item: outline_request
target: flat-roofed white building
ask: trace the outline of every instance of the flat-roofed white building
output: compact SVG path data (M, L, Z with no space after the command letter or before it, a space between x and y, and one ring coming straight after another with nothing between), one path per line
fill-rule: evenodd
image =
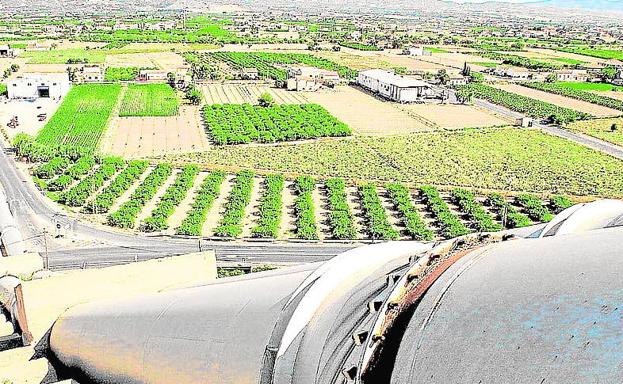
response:
M166 82L168 77L168 72L163 70L140 70L139 72L138 81L151 82Z
M104 82L104 72L102 68L98 65L83 65L79 70L75 72L74 82L79 83L83 83Z
M420 46L421 47L410 47L403 50L404 55L417 56L432 56L432 52Z
M396 75L392 72L378 69L374 69L360 72L357 79L357 83L361 86L390 100L405 103L418 101L427 98L435 97L435 93L429 83L409 77Z
M71 85L67 73L47 73L43 74L33 73L23 75L9 80L7 84L7 91L9 99L26 99L49 98L57 100L68 93Z
M286 86L288 90L305 91L316 91L322 86L333 87L341 81L338 72L311 67L290 67L288 70L288 78Z

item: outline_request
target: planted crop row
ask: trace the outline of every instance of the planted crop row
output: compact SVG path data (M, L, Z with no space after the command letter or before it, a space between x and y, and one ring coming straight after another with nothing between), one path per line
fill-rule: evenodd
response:
M284 187L284 177L280 175L268 175L264 181L264 192L260 200L259 211L259 217L257 225L252 230L252 236L262 238L277 238L279 234L279 230L281 221L282 199L282 191Z
M120 92L120 85L93 84L75 85L65 97L60 107L37 136L37 142L47 145L67 145L80 146L90 153L94 152L105 129Z
M342 178L333 178L326 181L325 185L327 193L329 216L328 220L332 238L341 240L350 239L354 239L358 236L354 224L353 216L347 201L346 183Z
M215 59L226 63L231 67L239 70L245 68L256 68L260 76L269 78L280 81L286 81L287 72L276 66L283 65L302 64L322 69L337 71L342 78L352 78L356 77L356 71L326 59L321 58L307 54L297 53L254 52L215 52L206 54L204 60L209 62Z
M225 173L221 171L214 171L208 175L201 185L197 192L191 208L186 217L176 231L177 235L200 236L201 234L203 225L209 211L220 192L220 188L225 178Z
M363 211L367 228L367 232L370 237L375 240L395 240L399 238L399 235L398 231L394 229L388 219L387 213L383 206L377 191L375 184L369 183L359 187L359 192Z
M294 185L296 196L294 211L295 211L296 219L295 223L296 227L295 235L297 239L314 240L318 240L318 230L315 219L313 198L312 193L315 187L315 180L309 176L300 176L296 178Z
M175 89L167 84L130 84L125 93L121 105L119 115L122 116L173 116L178 114L179 104Z
M457 188L451 192L452 200L469 218L473 223L475 229L479 232L494 232L502 230L503 228L500 224L495 221L479 202L477 202L473 193L465 189Z
M526 82L520 84L523 86L547 92L572 98L614 109L623 111L623 100L620 100L597 94L565 86L557 83L535 82Z
M83 206L88 198L92 196L97 190L103 186L104 182L108 180L119 170L125 165L125 162L119 158L114 157L104 159L98 169L92 174L83 179L74 187L61 195L59 200L60 202L73 207Z
M382 50L378 47L373 45L365 44L354 42L340 42L339 45L345 47L363 51L380 51Z
M496 52L487 52L483 51L478 53L478 56L484 57L490 59L497 60L501 60L505 64L536 70L554 70L559 69L563 66L548 62L520 56Z
M56 175L60 175L70 164L70 160L66 157L61 156L57 156L47 162L36 168L33 173L33 175L42 179L50 179Z
M508 228L519 228L528 226L532 224L531 220L525 215L519 212L510 204L505 200L503 196L497 193L493 193L488 196L487 203L496 213L498 215L498 219L502 221L503 225Z
M552 220L553 216L538 197L530 194L523 194L516 197L517 204L524 208L526 212L530 219L537 222L548 222Z
M250 201L254 177L254 173L250 171L242 171L237 174L234 184L225 204L225 212L218 226L215 231L215 236L228 237L238 237L242 232L242 221L244 217L245 209Z
M49 182L46 190L55 192L66 190L73 182L88 174L92 170L96 163L95 159L91 156L85 156L80 158L61 175Z
M435 218L441 230L441 232L444 237L449 239L465 235L470 232L455 214L451 212L446 202L442 198L436 188L431 186L424 186L419 188L423 200L427 207Z
M161 163L155 167L134 192L128 201L123 204L117 211L109 215L107 220L109 225L121 228L133 228L138 215L146 203L151 200L158 190L167 179L172 172L172 166L167 163Z
M249 104L236 105L232 104L215 104L205 106L203 111L205 127L214 142L219 145L258 142L271 142L306 139L329 136L346 136L351 134L350 128L319 105L313 104L291 105L280 105L269 107L254 106Z
M73 165L68 168L65 174L71 177L76 180L80 179L80 178L89 173L94 166L96 162L94 157L90 156L85 156L79 158Z
M424 221L416 209L411 198L409 190L405 185L398 183L389 183L386 187L393 204L400 213L401 215L401 220L405 228L406 233L414 240L429 241L434 239L434 234Z
M474 97L484 99L492 103L500 105L510 109L514 111L522 113L534 118L545 119L557 124L564 124L578 120L583 120L591 118L591 115L545 102L495 88L484 84L476 83L471 83L457 88L462 93L467 93Z
M158 204L149 217L144 221L141 229L146 232L162 231L168 228L167 221L192 187L195 179L199 172L199 167L195 165L186 165L177 176L173 184L167 190L160 200Z
M137 161L139 160L130 162L128 166L96 197L94 203L88 207L92 213L103 213L108 211L114 203L124 192L128 190L133 183L144 173L148 165L148 161Z

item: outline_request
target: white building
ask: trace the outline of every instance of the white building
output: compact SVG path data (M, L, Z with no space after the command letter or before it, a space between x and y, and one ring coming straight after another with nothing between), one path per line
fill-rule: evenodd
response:
M409 77L401 76L397 75L392 72L378 69L374 69L360 72L357 79L357 83L365 88L390 100L405 103L418 101L427 98L431 98L436 96L430 84L423 81L414 79Z
M149 82L166 82L168 78L167 75L168 75L167 71L161 70L140 70L139 72L138 81Z
M322 86L333 87L341 81L339 75L336 71L332 71L311 67L290 67L288 70L287 90L306 91L316 91Z
M70 88L70 83L68 73L56 73L36 74L26 74L10 80L7 84L7 91L9 99L26 99L49 98L56 100L67 94Z
M403 53L406 55L415 56L432 56L432 52L427 50L423 47L412 47L404 49Z
M74 77L74 83L85 83L104 82L104 72L102 68L98 65L85 65L75 72Z
M494 73L496 76L507 77L517 80L527 80L532 78L532 72L525 68L502 65L495 68Z
M556 73L557 79L559 81L587 82L588 78L588 72L585 70L570 69L572 70L561 70Z
M11 48L7 45L0 45L0 58L10 58L18 56L20 50Z
M464 76L460 75L450 75L449 79L448 80L447 85L453 86L457 86L466 85L468 82L468 78Z

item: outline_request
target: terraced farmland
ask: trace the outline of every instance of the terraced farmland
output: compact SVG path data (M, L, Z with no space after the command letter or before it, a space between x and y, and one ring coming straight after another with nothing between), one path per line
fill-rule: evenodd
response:
M65 145L79 146L90 152L95 152L101 137L106 127L116 103L121 89L120 85L86 84L74 86L64 99L60 107L45 126L39 133L36 140L40 143L52 146Z
M118 158L105 158L100 164L90 163L81 177L59 189L60 201L76 212L88 213L93 220L128 230L195 236L234 238L259 237L268 239L343 240L379 240L402 239L430 240L449 238L476 231L492 231L529 225L551 217L569 204L568 199L558 196L543 200L536 196L525 194L513 197L478 195L460 188L447 193L431 186L412 189L401 183L379 184L374 183L350 184L341 178L319 179L308 176L302 176L286 181L282 175L258 176L248 170L229 176L220 171L203 171L193 164L176 170L166 163L151 166L139 161L125 162ZM59 161L54 159L32 170L55 168ZM67 165L59 180L75 163Z

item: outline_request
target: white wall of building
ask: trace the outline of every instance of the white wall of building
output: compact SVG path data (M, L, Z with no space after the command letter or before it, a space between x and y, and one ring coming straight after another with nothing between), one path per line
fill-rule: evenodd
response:
M67 74L28 74L12 79L7 84L7 91L9 99L35 99L43 96L47 93L48 97L56 100L67 94L71 85Z

